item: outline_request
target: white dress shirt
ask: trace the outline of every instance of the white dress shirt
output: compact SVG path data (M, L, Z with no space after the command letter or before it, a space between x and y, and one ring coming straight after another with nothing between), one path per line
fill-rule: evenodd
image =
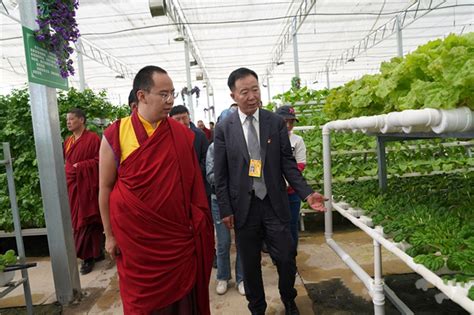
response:
M249 122L246 120L247 116L247 115L242 112L239 107L238 112L241 123L246 144L248 144L248 126ZM258 107L256 111L253 115L254 119L253 120L253 124L256 130L257 136L259 142L260 144L260 139L259 120L259 110Z

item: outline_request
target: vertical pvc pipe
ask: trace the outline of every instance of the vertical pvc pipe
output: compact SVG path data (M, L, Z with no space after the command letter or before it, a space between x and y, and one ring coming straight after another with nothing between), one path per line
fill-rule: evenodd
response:
M322 137L323 135L323 160L324 182L324 196L330 200L325 202L325 206L327 210L325 213L325 239L331 239L333 232L332 209L332 185L331 162L330 135L330 129L325 125L323 128Z
M295 76L299 78L300 77L299 66L298 46L297 37L296 22L296 18L294 18L293 23L293 36L292 34L293 40L293 50L294 66Z
M83 92L85 88L85 76L83 58L83 50L82 52L83 46L80 38L78 38L76 47L80 49L76 49L77 54L78 64L79 84L79 89L82 93Z
M374 306L374 314L381 315L385 314L384 304L385 300L383 285L382 278L382 260L381 247L380 243L373 239L374 253L374 279L373 294L372 298Z
M190 63L189 56L189 46L188 39L185 39L184 43L185 49L185 60L186 68L187 88L188 92L187 97L187 106L189 110L191 118L192 121L196 119L194 115L194 111L192 97L191 92L192 88L191 75Z
M397 38L397 46L398 56L401 57L403 56L403 48L402 31L399 16L396 16Z

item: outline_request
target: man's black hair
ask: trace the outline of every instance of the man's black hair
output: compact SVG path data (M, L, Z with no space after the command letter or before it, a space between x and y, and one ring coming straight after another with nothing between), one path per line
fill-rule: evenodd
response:
M235 70L229 75L229 76L227 84L231 91L235 88L235 82L240 79L241 79L250 75L254 76L257 80L258 82L258 75L254 71L247 68L239 68Z
M136 93L137 91L134 89L133 88L130 92L128 99L128 104L131 108L132 103L133 103L137 104L138 102L138 101Z
M133 82L133 89L136 93L139 90L144 90L149 92L153 86L155 84L154 83L152 78L154 73L158 73L167 74L167 72L163 69L159 67L155 66L146 66L140 70L139 71L136 75Z
M86 123L86 117L85 112L81 109L77 108L73 108L66 112L74 115L79 118L83 118L84 124Z
M175 115L186 113L189 114L189 112L187 108L183 105L176 105L171 108L171 112L170 110L169 116L172 117Z

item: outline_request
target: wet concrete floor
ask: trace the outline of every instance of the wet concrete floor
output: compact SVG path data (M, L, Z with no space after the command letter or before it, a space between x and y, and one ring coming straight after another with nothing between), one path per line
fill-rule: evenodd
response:
M350 300L346 300L346 305L337 309L333 309L333 305L326 305L325 301L340 295L346 296L350 294L355 297L351 302L367 305L369 314L373 313L371 309L371 299L363 284L332 250L325 243L323 232L319 227L310 231L300 233L300 240L297 259L298 270L299 274L296 283L298 294L296 301L302 315L319 314L362 314L366 312L358 308L351 311ZM107 260L97 263L93 272L80 278L83 291L83 299L61 309L63 314L123 314L118 286L118 279L115 264ZM373 244L371 238L356 228L344 226L334 233L334 238L341 247L349 253L369 274L373 275ZM34 304L43 306L52 305L49 314L55 314L56 310L62 307L52 304L56 301L52 274L49 258L28 258L38 263L38 267L29 269L30 280ZM225 295L216 295L215 290L215 268L213 271L210 285L211 313L217 315L248 314L247 303L246 299L238 293L232 280L229 284L229 289ZM276 269L267 253L262 256L262 269L268 306L267 315L275 315L284 314L284 307L280 300L277 285L278 279ZM24 305L22 288L18 288L0 300L0 315L7 314L22 314L18 309L8 311L8 308ZM403 262L389 252L383 250L383 266L384 274L401 274L413 272ZM34 310L40 315L40 309ZM232 257L235 261L235 252ZM324 298L325 293L329 298Z

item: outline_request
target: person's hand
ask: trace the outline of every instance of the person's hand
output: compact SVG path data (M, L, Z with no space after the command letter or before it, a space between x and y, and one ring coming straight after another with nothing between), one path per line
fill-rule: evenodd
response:
M110 255L113 260L115 260L116 256L120 255L121 254L120 251L119 247L118 247L115 239L114 236L108 236L110 237L106 237L105 246L105 248L106 252Z
M313 192L312 194L308 196L306 200L308 204L309 204L311 208L317 211L324 212L327 210L324 205L324 201L326 201L329 199L316 192Z
M222 219L222 221L227 228L229 229L233 229L234 227L234 215L229 215L231 216L228 216Z
M73 167L76 168L77 168L77 163L73 164Z

